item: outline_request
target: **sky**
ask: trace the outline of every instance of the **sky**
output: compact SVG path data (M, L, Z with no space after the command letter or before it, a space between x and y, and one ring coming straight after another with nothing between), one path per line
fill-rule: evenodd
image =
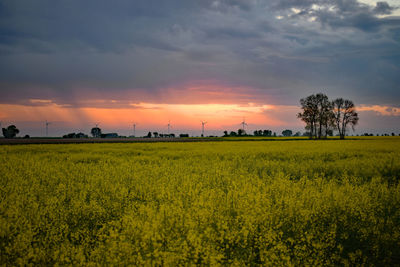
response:
M21 130L20 135L43 136L45 132L45 120L49 121L49 135L53 136L82 131L87 133L97 124L106 132L117 132L123 135L133 135L133 124L137 125L136 135L143 135L150 131L166 133L168 121L172 125L171 132L201 135L201 121L206 121L206 135L221 135L224 130L237 130L245 119L248 133L258 129L271 129L279 134L283 130L304 131L304 124L295 117L300 110L299 100L311 94L322 92L332 99L340 97L354 101L360 118L355 134L400 132L400 0L378 2L367 0L122 0L115 1L103 0L76 1L72 0L0 0L0 120L3 127L14 123Z

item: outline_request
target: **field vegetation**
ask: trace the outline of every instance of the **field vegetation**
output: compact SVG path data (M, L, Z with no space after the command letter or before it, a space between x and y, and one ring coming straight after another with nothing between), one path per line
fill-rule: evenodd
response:
M400 137L377 137L352 140L318 140L173 143L7 145L0 146L0 260L3 265L48 265L54 264L91 265L190 265L194 264L215 265L231 264L236 265L394 265L400 263Z

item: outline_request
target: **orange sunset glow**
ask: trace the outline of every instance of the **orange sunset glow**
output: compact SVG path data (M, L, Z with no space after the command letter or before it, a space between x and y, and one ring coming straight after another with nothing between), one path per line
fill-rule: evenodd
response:
M129 129L135 122L141 129L164 131L169 120L175 129L198 130L200 121L207 121L207 129L216 132L221 132L225 130L235 130L239 127L240 123L244 118L248 124L248 128L253 130L268 128L278 129L288 127L296 127L301 129L302 123L296 119L296 115L299 111L299 107L294 105L264 105L252 103L242 104L167 104L147 103L129 104L130 107L115 108L85 107L73 107L57 104L45 99L31 99L30 101L33 105L0 104L0 118L1 122L15 121L23 124L28 122L40 128L45 120L53 122L58 127L73 127L87 130L97 123L109 129ZM400 116L399 110L395 108L386 106L368 106L364 105L359 108L360 113L371 111L380 116Z
M36 100L32 102L47 103L43 106L11 105L0 105L0 116L2 121L7 121L12 119L19 122L30 121L41 123L45 120L57 122L60 127L61 124L70 125L86 125L91 126L95 123L101 123L102 127L117 128L124 128L129 127L133 122L139 125L153 129L162 128L170 121L174 126L174 128L189 129L197 129L201 120L208 122L207 128L215 130L233 129L239 128L239 123L245 118L252 126L279 127L283 127L289 123L279 118L279 115L290 114L295 114L298 110L297 106L258 105L250 103L246 105L232 104L162 104L146 103L132 104L132 108L97 108L85 107L79 108L67 107L56 104L46 100Z

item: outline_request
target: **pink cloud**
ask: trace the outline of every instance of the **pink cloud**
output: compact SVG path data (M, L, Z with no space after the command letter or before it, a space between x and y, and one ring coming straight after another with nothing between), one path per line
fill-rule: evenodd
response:
M356 109L359 111L372 111L382 116L400 116L400 108L388 106L376 105L362 105Z

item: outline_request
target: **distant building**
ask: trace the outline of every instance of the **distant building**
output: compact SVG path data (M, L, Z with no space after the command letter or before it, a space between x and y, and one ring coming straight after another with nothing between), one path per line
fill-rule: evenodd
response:
M77 133L75 137L76 138L88 138L88 135L85 134L81 132L79 133Z
M117 138L119 137L117 133L104 133L106 134L101 134L101 138Z

